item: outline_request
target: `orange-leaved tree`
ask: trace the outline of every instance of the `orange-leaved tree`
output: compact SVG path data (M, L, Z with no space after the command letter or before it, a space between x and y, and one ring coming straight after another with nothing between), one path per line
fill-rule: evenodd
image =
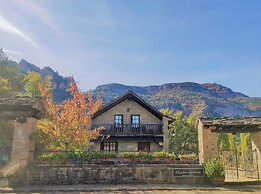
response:
M101 98L93 99L90 95L86 95L79 90L74 80L71 80L70 87L67 91L71 93L72 97L63 101L62 103L58 104L53 101L50 83L46 82L39 82L39 90L42 96L43 96L44 112L43 118L38 122L38 130L41 144L44 149L53 150L73 150L84 149L88 144L90 140L99 137L102 128L98 128L93 130L90 129L91 119L92 115L99 109L102 104Z

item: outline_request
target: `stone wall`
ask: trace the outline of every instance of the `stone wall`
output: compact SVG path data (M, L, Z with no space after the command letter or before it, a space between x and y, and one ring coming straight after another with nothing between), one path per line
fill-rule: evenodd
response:
M160 146L158 142L154 141L144 141L126 140L117 140L118 144L118 150L119 152L130 151L138 151L138 142L150 142L150 150L151 152L162 151L162 147ZM94 142L91 148L92 151L100 151L100 146L101 142Z
M261 177L261 132L256 132L254 133L250 133L250 137L252 142L252 149L256 151L256 154L254 160L258 160L256 161L258 165L259 174Z
M207 128L203 126L203 125L200 120L198 124L198 133L199 151L199 160L201 164L202 164L211 158L218 158L218 150L217 137L217 133L215 132L211 132L211 130L213 127L212 128L210 127Z
M13 141L11 158L11 162L9 166L16 166L20 168L24 168L25 167L33 160L33 156L35 147L35 145L34 141L30 136L35 133L36 129L36 127L37 119L30 117L32 118L26 118L26 122L22 123L19 123L15 121L14 122L15 129L14 130L14 137Z
M198 165L186 165L164 164L119 164L115 165L103 164L91 164L84 166L36 166L30 169L27 174L27 183L32 184L43 185L50 184L54 185L65 184L101 184L105 183L110 184L118 184L123 183L127 184L136 183L166 183L189 184L197 184L204 183L208 180L203 176L192 177L188 176L175 176L172 170L176 168L191 169L202 169L202 166Z

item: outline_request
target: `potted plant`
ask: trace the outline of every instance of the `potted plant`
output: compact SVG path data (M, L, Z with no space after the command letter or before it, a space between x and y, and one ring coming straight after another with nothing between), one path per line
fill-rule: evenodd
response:
M135 153L129 152L124 152L122 153L123 161L124 161L128 162L133 160L136 156Z
M193 163L193 161L195 161L197 157L196 154L192 153L193 154L180 154L178 157L180 160L181 161L185 163Z
M162 151L160 152L154 152L153 154L155 162L156 161L158 161L163 160L163 159L166 155L166 153Z
M221 160L215 159L209 159L204 165L205 174L210 178L210 182L214 185L219 186L219 185L223 185L225 180L225 171L224 167L220 161Z
M99 153L98 160L104 162L109 161L110 162L114 161L114 160L117 156L117 154L115 153Z
M173 153L168 153L166 151L163 157L163 160L169 162L174 160L175 158L175 154Z

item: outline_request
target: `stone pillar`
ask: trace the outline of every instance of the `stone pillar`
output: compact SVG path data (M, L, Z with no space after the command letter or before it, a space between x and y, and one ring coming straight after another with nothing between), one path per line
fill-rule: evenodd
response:
M169 152L169 139L168 124L168 119L165 117L163 117L163 151L168 152Z
M255 133L250 133L250 136L252 144L252 149L257 151L254 152L256 152L254 156L255 157L254 160L257 160L258 167L259 173L259 177L261 177L261 132L253 132Z
M37 131L36 130L37 119L31 117L29 118L24 118L24 122L19 121L21 122L14 121L14 135L12 149L11 159L10 164L13 168L20 169L25 167L33 160L35 148L35 143L31 136L33 134Z
M218 156L218 148L217 137L217 133L213 132L211 132L211 127L207 128L203 126L200 120L199 119L198 126L198 133L199 151L199 160L200 164L201 164L207 161L208 159L213 158L217 158Z

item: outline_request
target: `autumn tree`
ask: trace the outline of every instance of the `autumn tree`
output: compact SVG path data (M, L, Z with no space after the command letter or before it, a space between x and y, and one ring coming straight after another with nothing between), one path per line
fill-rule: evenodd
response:
M65 100L60 104L53 103L51 88L50 90L50 83L43 82L39 84L39 89L43 97L44 107L44 111L45 115L38 123L39 134L41 143L44 147L44 149L59 150L70 150L83 149L87 146L90 139L94 139L98 137L99 133L102 129L101 128L93 130L90 130L91 118L94 113L99 109L103 101L98 97L95 101L90 95L86 95L79 90L75 82L71 80L70 87L68 90L71 94L72 98Z
M252 150L252 146L251 142L250 133L240 133L240 150L243 155L245 155L249 154Z

